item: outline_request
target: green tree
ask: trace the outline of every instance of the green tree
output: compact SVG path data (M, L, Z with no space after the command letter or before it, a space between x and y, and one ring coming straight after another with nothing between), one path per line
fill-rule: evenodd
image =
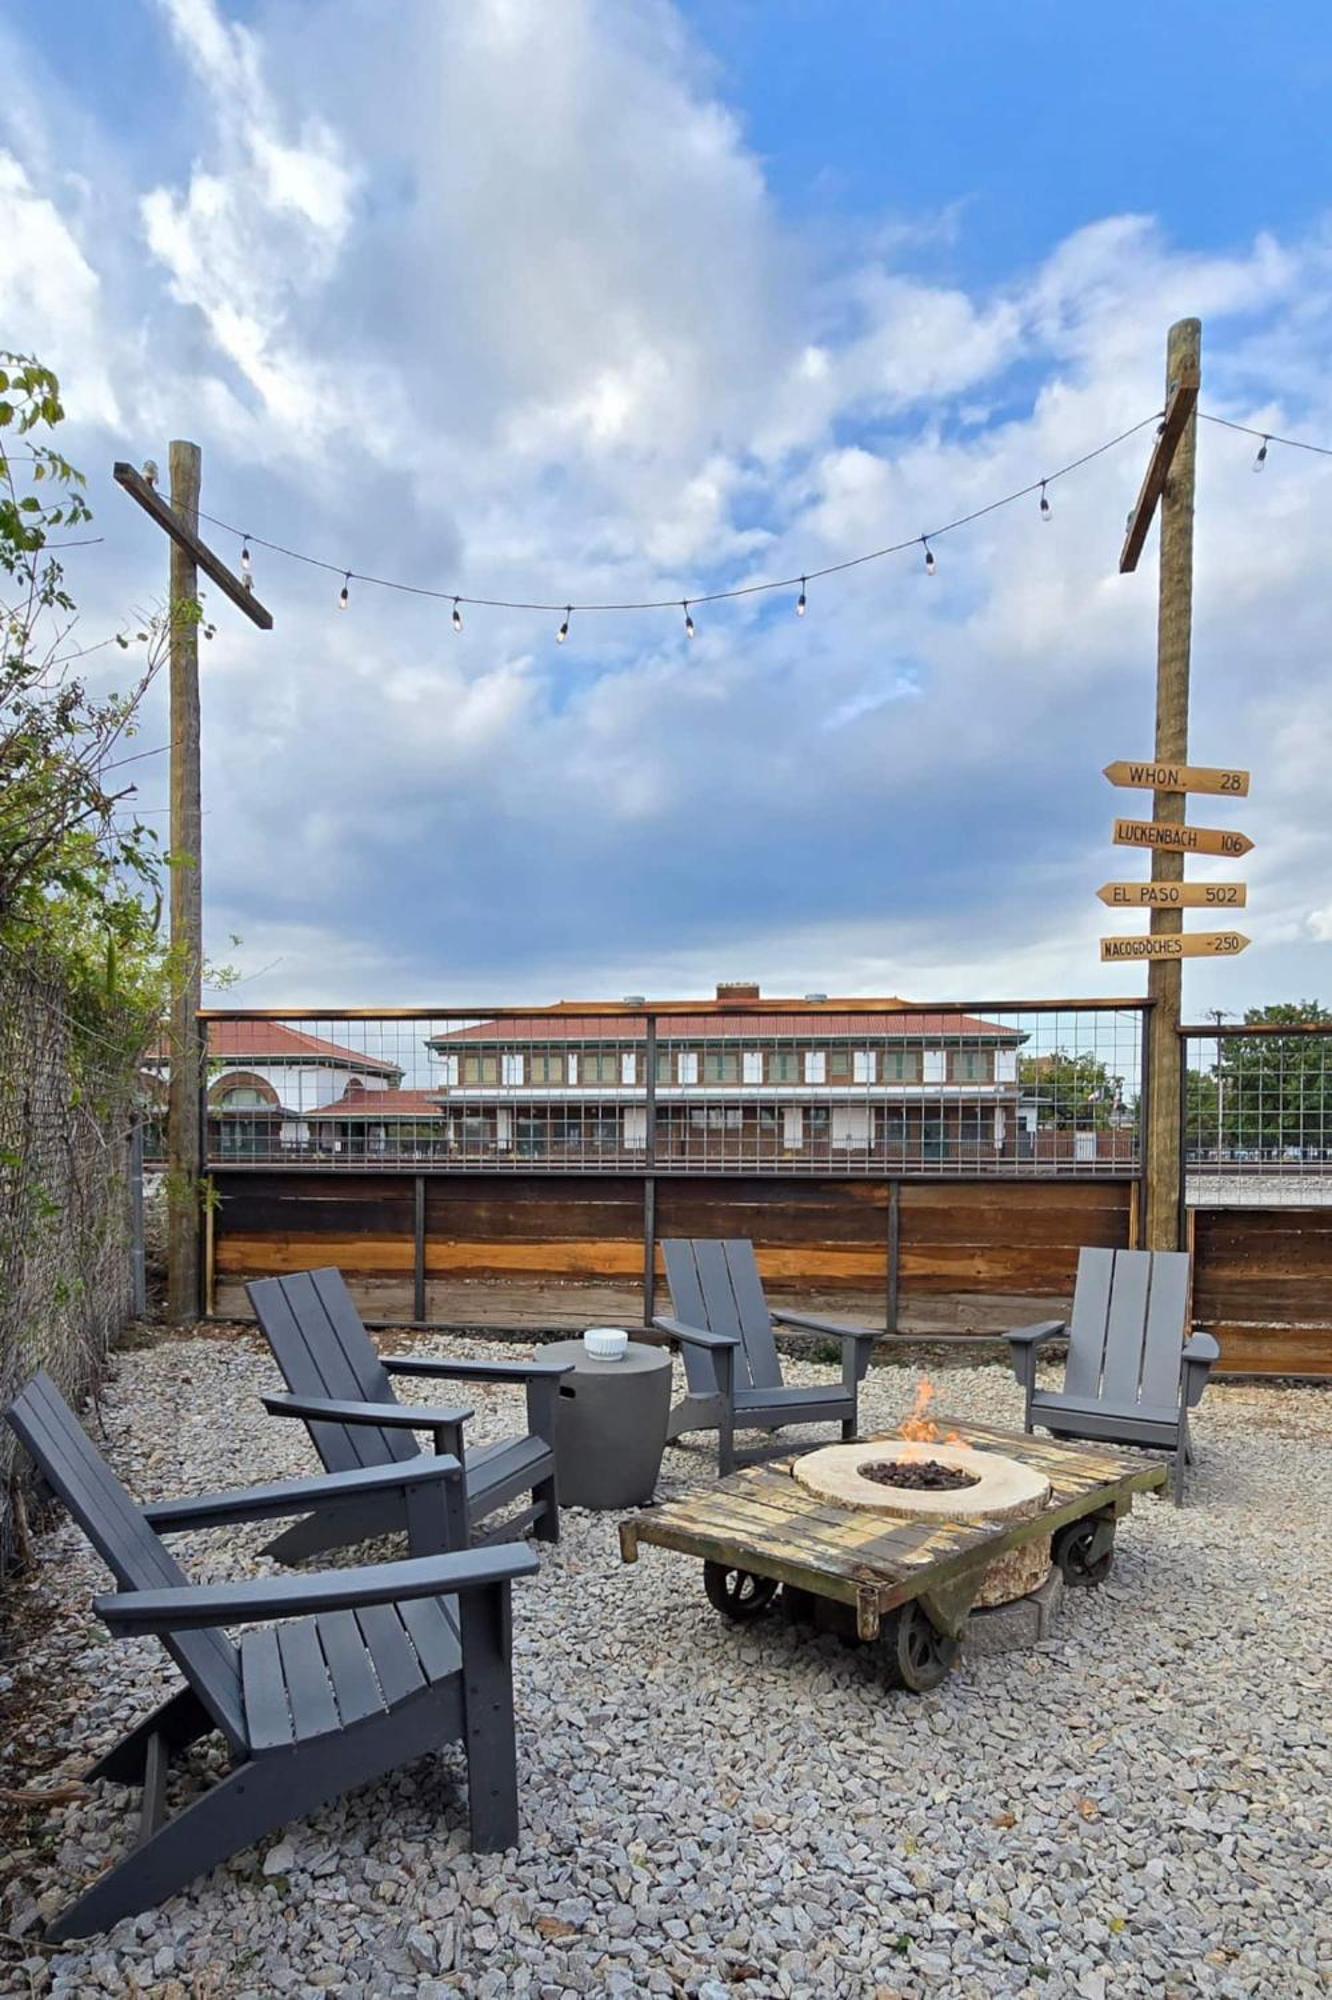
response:
M1217 1119L1225 1146L1239 1150L1283 1151L1289 1148L1325 1150L1332 1146L1332 1012L1313 999L1248 1009L1243 1026L1268 1032L1219 1036L1218 1057L1212 1071L1218 1102ZM1272 1033L1284 1027L1326 1027L1327 1033Z
M1091 1052L1072 1053L1057 1049L1047 1054L1020 1058L1019 1075L1026 1094L1036 1102L1038 1125L1048 1129L1110 1129L1116 1109L1123 1103L1123 1078L1112 1074L1106 1064Z

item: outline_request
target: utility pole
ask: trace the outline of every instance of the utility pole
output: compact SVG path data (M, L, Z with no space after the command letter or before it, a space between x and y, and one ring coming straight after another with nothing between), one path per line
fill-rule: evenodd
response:
M205 1053L199 1020L203 956L198 573L201 568L260 629L272 629L271 614L197 536L202 454L197 444L175 439L169 446L170 504L165 503L150 482L124 462L114 465L114 478L170 537L169 605L170 809L170 930L173 970L169 1032L169 1088L167 1126L168 1198L168 1319L177 1325L197 1318L201 1309L199 1216L205 1158L203 1116Z
M1134 569L1158 502L1161 516L1159 568L1155 753L1157 763L1187 764L1191 643L1197 399L1200 385L1202 327L1200 320L1188 317L1170 327L1167 343L1165 416L1128 530L1120 562L1121 572ZM1145 1238L1148 1249L1177 1249L1182 1241L1182 1156L1183 1052L1180 1038L1182 969L1180 960L1152 960L1148 968L1148 994L1153 1003L1148 1019L1149 1083L1145 1140L1146 1190ZM1157 824L1183 825L1188 801L1184 792L1155 791L1153 817ZM1176 884L1184 879L1184 853L1152 848L1151 881ZM1151 908L1150 935L1171 936L1183 933L1182 909Z

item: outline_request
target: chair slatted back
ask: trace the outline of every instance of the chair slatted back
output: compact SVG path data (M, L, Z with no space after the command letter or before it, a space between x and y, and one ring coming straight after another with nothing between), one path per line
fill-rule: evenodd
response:
M780 1361L752 1244L746 1240L675 1239L663 1241L662 1248L676 1318L712 1332L737 1335L742 1343L735 1365L736 1387L773 1388L782 1385ZM695 1394L716 1394L715 1364L707 1353L685 1346L684 1357L688 1385Z
M1189 1259L1186 1253L1082 1248L1079 1257L1065 1385L1066 1393L1120 1407L1178 1407L1182 1350L1188 1332Z
M397 1402L390 1380L338 1269L328 1268L248 1283L247 1292L288 1388L294 1394L390 1404ZM374 1426L310 1422L309 1434L327 1471L336 1472L403 1461L419 1455L419 1447L410 1432Z
M5 1414L10 1425L123 1590L156 1590L187 1585L189 1578L93 1444L51 1378L43 1371L12 1401ZM239 1651L223 1631L210 1629L162 1635L164 1645L234 1748L243 1752L247 1747Z

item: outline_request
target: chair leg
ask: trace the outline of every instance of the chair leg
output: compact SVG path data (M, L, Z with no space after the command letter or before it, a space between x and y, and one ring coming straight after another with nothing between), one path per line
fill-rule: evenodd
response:
M464 1727L468 1772L469 1813L472 1848L478 1852L498 1852L517 1845L519 1832L516 1759L511 1666L511 1607L508 1584L459 1594L463 1665Z
M103 1779L126 1784L142 1783L149 1746L154 1736L162 1739L169 1750L181 1750L200 1737L210 1733L217 1726L192 1688L183 1687L133 1728L85 1774L88 1783Z
M1173 1458L1173 1498L1176 1506L1183 1505L1185 1494L1185 1468L1187 1457L1187 1449L1184 1431L1182 1427Z
M537 1484L532 1490L533 1504L541 1510L533 1528L534 1539L552 1544L558 1543L560 1536L559 1512L555 1478L553 1473L549 1478Z
M735 1470L734 1411L729 1405L723 1409L718 1430L718 1459L719 1477L726 1478Z
M858 1427L857 1420L854 1416L841 1422L841 1438L843 1442L848 1443L855 1441Z

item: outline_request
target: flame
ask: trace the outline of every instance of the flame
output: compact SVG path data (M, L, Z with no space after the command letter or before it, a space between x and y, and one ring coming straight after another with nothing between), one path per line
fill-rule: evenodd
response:
M957 1432L951 1432L945 1437L928 1412L936 1396L935 1387L926 1375L918 1383L913 1408L900 1426L900 1436L913 1442L959 1444L965 1442Z

